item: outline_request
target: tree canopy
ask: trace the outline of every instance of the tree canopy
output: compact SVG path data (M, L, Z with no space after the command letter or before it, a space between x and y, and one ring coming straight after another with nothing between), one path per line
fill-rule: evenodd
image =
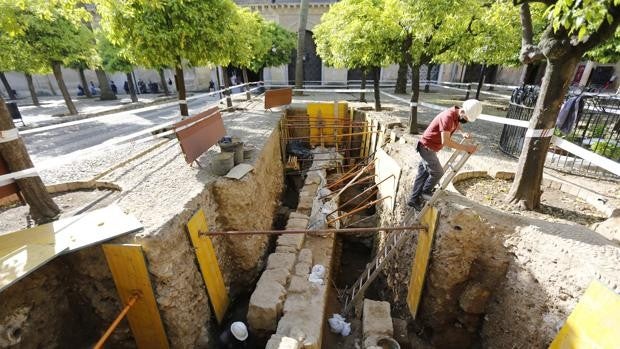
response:
M295 48L295 34L289 31L276 23L272 21L263 21L263 37L268 43L263 52L258 54L253 61L249 68L255 72L265 67L279 66L288 63L291 57L291 53Z

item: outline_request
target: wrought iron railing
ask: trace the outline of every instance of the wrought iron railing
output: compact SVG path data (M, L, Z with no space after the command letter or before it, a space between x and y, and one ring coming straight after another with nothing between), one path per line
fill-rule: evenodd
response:
M583 148L617 162L620 161L620 96L615 96L584 93L581 97L576 121L568 134L562 134L559 130L555 129L555 135ZM617 176L593 164L586 158L582 158L552 145L549 150L546 162L547 167L566 172L592 177L618 180ZM526 86L514 89L506 118L522 120L529 120L532 115L539 91L537 86ZM516 157L520 155L525 137L526 129L521 127L504 125L500 139L500 148L504 153ZM566 98L577 96L571 93Z

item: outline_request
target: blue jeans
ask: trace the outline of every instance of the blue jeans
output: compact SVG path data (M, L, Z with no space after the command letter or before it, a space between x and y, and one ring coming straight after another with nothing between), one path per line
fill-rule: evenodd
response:
M444 172L441 164L435 152L432 150L425 147L420 143L418 143L417 150L420 155L421 159L418 167L418 171L415 180L412 193L408 202L415 202L420 197L422 193L430 193L435 186L440 180Z

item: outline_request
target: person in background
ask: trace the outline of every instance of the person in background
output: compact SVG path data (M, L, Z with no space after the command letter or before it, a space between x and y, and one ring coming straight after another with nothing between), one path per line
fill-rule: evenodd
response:
M222 349L246 349L255 348L256 343L254 343L254 339L250 335L246 326L242 321L236 321L231 324L225 331L221 333L217 340L218 342L217 348Z
M84 89L81 85L80 83L77 87L78 91L77 96L84 96L85 94Z
M115 94L113 95L117 95L118 91L118 89L114 82L115 81L111 81L110 83L110 87L112 91Z
M123 87L123 88L125 92L125 94L129 94L130 91L128 81L125 81Z
M444 173L443 168L436 154L445 146L458 150L466 151L471 154L477 150L477 146L469 144L460 144L452 140L452 134L458 130L466 139L470 138L469 133L464 133L461 128L461 124L475 121L477 117L481 114L482 106L478 100L471 99L463 102L462 108L455 106L448 109L438 114L427 127L417 145L416 150L421 157L416 178L413 186L413 190L407 204L419 211L423 208L426 200L428 200L433 193L435 185L439 182Z
M215 84L213 80L210 80L209 85L208 92L211 92L212 90L215 91Z
M94 81L90 81L90 87L91 93L92 95L96 95L97 94L97 90L93 82Z

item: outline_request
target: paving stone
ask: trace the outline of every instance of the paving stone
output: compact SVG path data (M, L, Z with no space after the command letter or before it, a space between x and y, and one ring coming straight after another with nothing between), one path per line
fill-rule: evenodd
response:
M301 249L305 239L305 234L284 234L277 238L277 245L280 246L288 246L293 247L297 250Z
M309 263L300 262L295 265L293 273L296 275L302 276L306 276L310 274L310 272L311 264Z
M296 253L273 253L269 255L266 269L278 269L283 268L290 272L291 272L295 263L296 257Z
M364 299L363 306L363 337L366 338L373 335L393 337L393 326L390 311L390 303L383 301L375 301L368 299Z
M297 257L299 262L303 262L305 263L312 264L313 263L312 252L310 249L301 249Z
M282 313L284 300L286 297L286 291L284 287L275 281L265 281L257 283L257 286L250 299L247 317L248 324L253 331L276 331L278 320Z

